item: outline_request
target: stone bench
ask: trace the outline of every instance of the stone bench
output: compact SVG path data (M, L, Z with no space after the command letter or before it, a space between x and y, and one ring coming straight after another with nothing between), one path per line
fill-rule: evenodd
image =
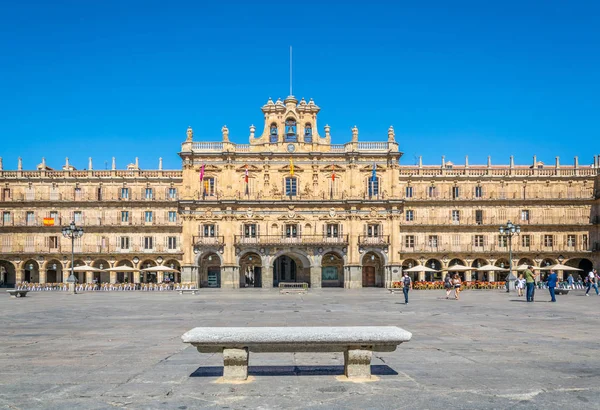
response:
M26 296L29 291L27 290L21 290L13 289L11 290L6 290L6 292L10 294L11 297L16 297L14 298L22 297L26 297Z
M194 295L196 295L198 291L198 289L180 289L178 290L179 294L190 293Z
M278 287L279 285L279 288L280 294L285 293L307 293L308 291L308 283L302 282L299 283L295 282L279 282Z
M372 352L391 352L396 350L397 345L410 340L412 336L410 332L394 326L364 326L328 327L199 327L186 332L182 337L182 342L192 344L201 353L223 353L224 366L223 381L239 381L248 379L249 353L302 352L324 353L329 352L344 352L344 375L350 379L369 379L371 375L370 365Z

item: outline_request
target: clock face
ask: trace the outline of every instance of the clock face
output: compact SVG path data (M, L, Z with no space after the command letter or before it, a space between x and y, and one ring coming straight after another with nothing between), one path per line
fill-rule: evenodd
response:
M287 149L289 153L294 152L296 148L294 144L288 144Z

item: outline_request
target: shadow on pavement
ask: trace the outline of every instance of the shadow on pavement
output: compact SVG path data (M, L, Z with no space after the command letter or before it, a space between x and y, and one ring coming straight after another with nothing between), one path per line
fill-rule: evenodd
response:
M335 376L344 374L344 366L249 366L248 371L248 375L259 376L318 376L331 375ZM208 366L206 367L200 367L189 376L191 377L219 377L223 375L223 366ZM371 365L371 373L374 375L398 375L398 373L387 365Z

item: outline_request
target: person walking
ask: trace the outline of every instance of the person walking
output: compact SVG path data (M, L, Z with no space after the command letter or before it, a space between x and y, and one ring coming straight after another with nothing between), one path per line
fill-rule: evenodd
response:
M524 279L525 277L526 287L526 296L527 302L533 302L533 297L535 282L535 278L533 272L532 273L533 266L530 265L523 273Z
M453 278L452 282L455 292L455 299L458 300L459 300L459 296L462 283L460 276L456 273Z
M449 299L450 293L451 293L453 288L452 283L451 277L450 273L447 273L444 279L444 287L446 291L446 299Z
M594 270L590 271L587 277L587 283L586 296L589 296L589 292L592 287L595 289L597 295L599 295L598 285L597 285L596 281L597 269L592 269Z
M558 279L558 277L555 271L551 271L550 275L548 276L548 280L547 282L549 291L551 298L551 302L556 302L555 293L555 289Z
M574 279L572 274L569 274L568 279L567 277L568 288L570 289L574 289Z
M408 293L412 288L412 281L410 277L407 272L404 272L403 283L403 292L405 300L405 304L408 304Z
M524 278L522 273L521 275L520 273L519 277L516 282L517 282L517 288L518 296L521 297L522 297L524 293L525 283L526 283Z

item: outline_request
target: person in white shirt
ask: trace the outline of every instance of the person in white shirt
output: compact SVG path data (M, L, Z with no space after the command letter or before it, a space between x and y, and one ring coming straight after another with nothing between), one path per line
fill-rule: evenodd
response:
M597 270L595 269L591 271L590 271L587 278L587 285L586 296L589 296L589 292L592 287L595 289L597 295L599 295L598 284L597 286L596 280Z

